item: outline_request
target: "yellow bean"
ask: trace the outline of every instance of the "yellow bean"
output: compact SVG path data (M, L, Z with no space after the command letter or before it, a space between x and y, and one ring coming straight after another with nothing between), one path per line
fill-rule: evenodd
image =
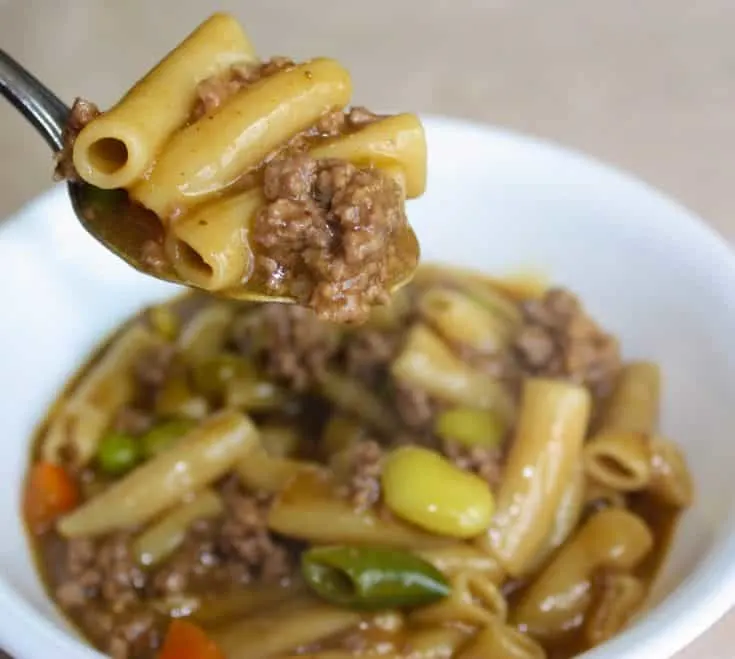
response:
M438 454L430 450L414 446L406 446L395 450L386 459L383 470L382 481L385 502L389 509L399 517L435 534L460 538L473 537L488 529L494 508L494 500L487 483L477 476L456 467Z
M467 446L496 447L501 445L506 428L501 418L491 410L485 410L462 407L457 407L445 411L438 416L435 425L435 431L442 439L456 441Z

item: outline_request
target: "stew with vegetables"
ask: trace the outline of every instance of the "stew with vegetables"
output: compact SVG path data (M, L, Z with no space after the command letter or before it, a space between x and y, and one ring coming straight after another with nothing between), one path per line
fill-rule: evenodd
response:
M90 642L115 659L262 659L310 656L335 659L376 655L401 659L469 658L567 659L616 635L643 603L679 515L691 502L693 488L682 451L657 429L662 376L655 362L624 360L617 340L594 321L573 293L436 266L423 266L387 307L376 307L362 327L328 324L304 307L220 300L194 293L148 309L122 327L83 368L59 398L34 443L23 498L24 514L40 571L50 596Z

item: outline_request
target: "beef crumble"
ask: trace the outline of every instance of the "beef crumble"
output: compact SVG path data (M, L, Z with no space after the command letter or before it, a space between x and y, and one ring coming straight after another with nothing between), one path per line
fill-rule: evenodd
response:
M311 310L296 306L279 304L264 304L239 316L234 323L232 339L239 351L248 356L254 356L267 375L276 381L300 392L310 389L324 372L330 360L338 351L340 339L338 329L321 322Z
M603 331L587 313L577 298L567 290L551 288L541 300L530 300L523 303L524 323L514 342L516 354L522 371L529 375L568 379L578 384L588 386L594 395L599 398L607 396L611 391L620 368L621 361L618 342L615 337Z
M265 167L264 193L268 203L257 215L252 228L252 240L258 251L256 258L256 273L274 295L288 295L314 310L319 318L336 322L360 322L366 320L371 306L389 302L390 275L401 258L396 243L397 235L408 227L401 192L394 180L374 168L360 168L341 160L316 160L304 153L275 159Z
M349 448L341 461L342 483L338 489L339 494L348 499L356 510L365 510L377 503L381 495L381 484L382 464L384 453L380 444L373 440L363 440Z
M228 99L239 91L253 84L278 72L292 68L295 64L291 59L284 57L274 57L266 61L249 63L242 63L234 65L222 73L205 79L197 85L195 102L190 115L190 122L195 122L205 115L215 111Z
M78 97L74 102L62 133L63 148L56 156L56 164L54 176L55 180L63 180L80 181L79 177L73 162L73 148L77 137L83 128L91 121L101 114L97 105Z

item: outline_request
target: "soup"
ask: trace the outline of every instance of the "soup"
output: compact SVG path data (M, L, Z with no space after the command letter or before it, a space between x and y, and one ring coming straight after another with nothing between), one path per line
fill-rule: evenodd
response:
M692 484L680 450L657 432L661 376L654 362L624 362L617 340L594 322L575 295L563 289L542 290L439 266L423 266L389 306L374 308L364 326L333 325L303 307L224 301L194 293L146 310L121 328L81 370L54 405L33 446L24 496L24 514L38 566L50 597L91 643L116 659L146 659L188 656L245 659L306 656L340 659L375 655L406 659L504 657L566 659L617 634L641 606L662 559L678 514L691 503Z

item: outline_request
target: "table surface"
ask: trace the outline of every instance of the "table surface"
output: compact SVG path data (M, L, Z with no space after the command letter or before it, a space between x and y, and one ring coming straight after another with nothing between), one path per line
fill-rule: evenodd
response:
M581 0L373 0L369 3L352 1L220 0L216 7L234 12L244 23L261 52L302 58L320 54L335 56L351 69L356 87L355 101L379 108L400 108L472 118L555 140L630 171L673 196L702 216L731 243L735 243L735 227L730 160L735 148L735 74L735 43L732 39L735 5L731 0L619 0L604 3ZM197 0L128 0L121 2L34 0L0 0L0 45L24 63L67 101L79 94L108 105L173 44L205 17ZM0 107L0 219L49 186L50 158L43 141L4 104ZM735 641L735 610L675 658L731 658Z

